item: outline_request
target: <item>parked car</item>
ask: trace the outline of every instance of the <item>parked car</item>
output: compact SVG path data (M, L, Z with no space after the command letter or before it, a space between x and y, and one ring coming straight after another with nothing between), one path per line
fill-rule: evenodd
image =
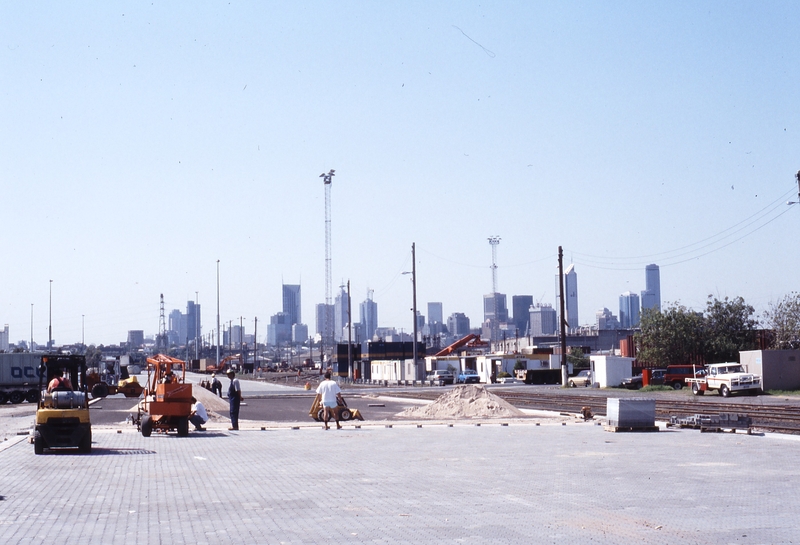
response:
M583 386L586 387L590 386L592 382L592 376L590 370L581 370L578 374L574 376L569 379L568 384L571 387Z
M705 372L705 366L694 366L686 364L681 365L668 365L664 380L664 384L672 386L674 389L679 390L684 387L687 378L693 378L696 376L704 376Z
M446 385L450 385L454 383L454 376L452 372L448 370L435 370L427 376L425 380L433 381L441 386Z
M456 382L460 384L480 383L480 377L476 371L471 369L466 369L458 375Z
M643 375L640 374L633 377L629 377L622 380L622 386L628 389L640 389L643 385ZM650 382L650 385L660 385L665 384L664 378L667 370L661 369L653 369Z

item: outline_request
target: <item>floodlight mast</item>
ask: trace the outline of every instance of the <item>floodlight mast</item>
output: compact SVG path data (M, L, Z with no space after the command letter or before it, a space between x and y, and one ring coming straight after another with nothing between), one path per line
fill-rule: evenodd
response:
M497 247L502 239L498 236L493 236L488 238L488 240L492 248L492 294L497 293L497 251Z
M325 190L325 300L324 319L320 352L321 364L324 364L324 346L326 342L333 343L333 334L332 283L331 256L331 195L332 177L335 176L335 170L331 168L328 174L324 173L319 176L323 179Z

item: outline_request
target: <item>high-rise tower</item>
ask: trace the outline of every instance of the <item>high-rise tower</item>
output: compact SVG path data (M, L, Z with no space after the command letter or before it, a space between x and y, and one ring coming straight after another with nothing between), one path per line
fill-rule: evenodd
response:
M378 325L377 303L374 302L373 297L373 290L367 290L367 299L360 304L360 319L364 336L364 340L372 340Z
M641 292L641 307L642 311L647 309L654 308L659 311L661 310L660 277L659 267L655 264L646 265L645 272L646 289Z
M565 299L567 322L569 328L573 329L579 327L578 308L578 299L577 276L575 269L574 264L570 264L565 273Z
M289 316L290 326L301 322L301 285L292 285L282 284L283 312Z
M623 329L632 329L639 326L639 297L636 293L626 292L619 296L619 318L620 324Z

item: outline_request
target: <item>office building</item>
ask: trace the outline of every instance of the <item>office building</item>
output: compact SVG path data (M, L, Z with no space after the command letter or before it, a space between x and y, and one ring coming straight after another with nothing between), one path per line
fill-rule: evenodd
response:
M182 345L187 342L186 331L186 316L177 309L175 309L170 312L168 319L169 326L167 333L171 345ZM174 338L178 341L173 342Z
M527 334L530 318L530 308L533 304L533 297L529 295L516 295L512 297L513 325L516 330L514 335L524 336Z
M324 303L316 304L316 332L320 337L325 345L330 345L333 341L333 327L334 305L327 305Z
M631 329L639 327L639 296L629 291L619 296L619 320L622 329Z
M443 306L441 302L429 302L427 305L428 323L443 323Z
M9 349L9 325L5 324L3 330L0 330L0 348L3 352L7 352Z
M142 348L144 345L144 334L143 330L129 330L128 333L127 341L129 348L133 350Z
M654 264L646 265L645 273L646 289L641 292L641 307L642 311L653 308L659 311L661 310L660 275L659 267Z
M283 308L283 312L287 314L292 325L302 322L301 315L301 285L291 285L283 284L282 288Z
M187 301L187 309L185 317L186 327L186 337L190 342L201 338L202 325L201 318L201 305L197 304L193 301Z
M565 273L565 298L567 322L569 328L572 329L578 328L579 324L578 309L578 296L577 275L575 269L574 264L570 264Z
M447 320L447 327L449 332L456 337L462 337L470 333L470 320L464 313L453 313Z
M349 319L349 296L344 286L340 286L340 293L336 296L334 306L334 338L337 342L346 341L345 333L345 329L348 325Z
M621 328L620 322L609 309L604 308L596 313L596 322L598 331L609 330L616 330Z
M232 325L229 330L228 343L234 351L239 349L243 342L244 334L244 327L237 325Z
M553 335L558 333L557 320L557 312L550 304L537 304L534 306L529 307L529 319L530 323L529 336L540 336Z
M308 332L308 326L304 324L298 323L292 325L291 333L292 337L292 342L300 345L304 344L308 341L309 337Z
M361 330L364 337L361 341L371 341L375 335L376 330L378 326L378 315L377 304L373 300L373 290L368 290L367 295L367 299L360 304L360 316Z
M267 344L271 346L278 346L287 344L291 342L292 328L289 315L283 312L280 312L270 317L270 322L267 327Z
M491 320L500 323L504 323L508 321L508 311L506 303L506 294L498 293L493 293L491 294L484 295L484 321Z

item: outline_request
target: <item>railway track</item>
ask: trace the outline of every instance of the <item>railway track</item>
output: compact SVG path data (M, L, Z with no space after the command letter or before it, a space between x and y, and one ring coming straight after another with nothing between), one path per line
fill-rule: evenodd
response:
M800 405L787 403L760 403L757 398L729 398L724 401L716 401L706 398L672 399L665 396L642 394L636 397L653 397L656 401L656 419L669 421L671 416L685 417L697 414L716 415L723 413L734 413L752 417L753 427L765 431L792 434L800 434ZM584 393L549 392L513 391L496 389L492 392L518 408L551 411L561 413L579 414L583 407L589 406L594 414L606 416L607 399L611 397L630 397L629 391L616 394L593 391ZM422 391L395 393L396 396L432 400L439 396L441 391Z

